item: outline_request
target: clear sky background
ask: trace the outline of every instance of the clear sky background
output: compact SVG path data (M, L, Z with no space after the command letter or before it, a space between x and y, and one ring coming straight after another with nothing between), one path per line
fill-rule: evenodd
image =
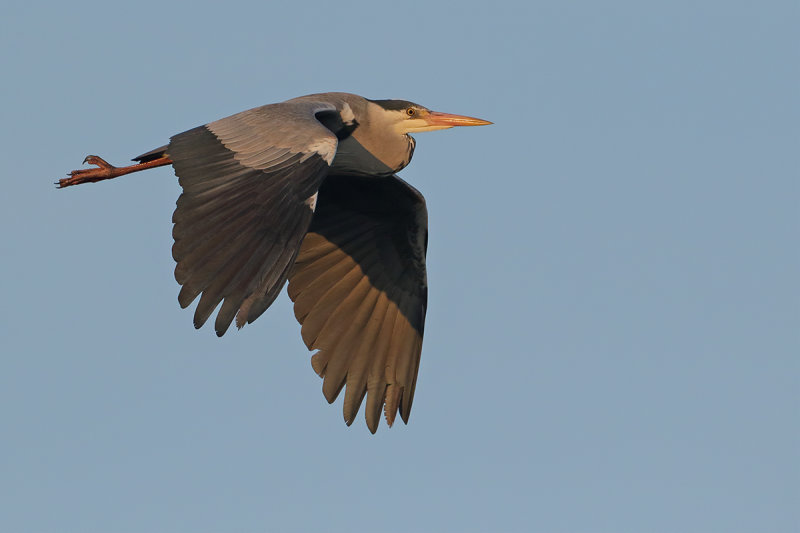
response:
M550 2L185 2L19 2L5 2L0 16L2 157L0 292L0 532L479 532L788 532L800 530L798 359L800 352L800 173L797 152L800 139L800 8L796 1ZM400 175L426 194L430 215L430 307L412 422L370 435L360 414L352 428L342 422L341 401L327 406L285 293L258 322L218 340L210 327L195 331L191 311L179 309L171 255L171 213L180 190L170 168L58 192L52 184L93 152L116 164L165 143L170 135L250 107L321 91L348 91L374 98L403 98L440 110L490 119L495 126L419 134L413 163Z

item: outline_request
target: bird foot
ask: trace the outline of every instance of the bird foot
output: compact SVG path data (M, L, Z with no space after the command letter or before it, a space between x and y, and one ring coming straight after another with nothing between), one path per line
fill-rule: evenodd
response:
M172 164L172 160L166 156L159 157L155 159L141 163L124 167L116 167L108 163L100 157L94 155L90 155L85 158L84 163L88 163L96 166L96 168L92 168L80 170L75 170L69 173L69 177L60 179L56 184L58 188L63 188L84 183L96 182L151 168Z
M83 164L88 163L96 166L97 168L70 171L68 178L63 178L56 182L57 188L63 188L84 183L95 182L116 177L118 174L114 172L118 169L99 157L94 155L89 155L84 159Z

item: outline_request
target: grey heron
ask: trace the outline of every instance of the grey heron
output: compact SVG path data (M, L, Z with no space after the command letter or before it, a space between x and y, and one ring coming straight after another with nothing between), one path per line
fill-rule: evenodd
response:
M138 171L171 164L182 188L173 217L175 277L181 288L177 299L184 309L200 296L194 315L194 326L199 329L219 306L215 321L216 334L222 336L235 318L238 328L255 320L271 305L288 279L288 290L305 344L312 351L311 366L323 380L322 393L331 404L345 387L343 413L346 424L351 425L366 395L365 418L370 432L376 433L382 409L390 427L399 413L408 424L419 366L427 303L426 251L427 247L427 211L423 194L395 175L412 159L416 140L408 134L455 127L492 124L481 119L432 111L420 105L400 100L371 100L349 93L320 93L248 110L172 136L168 144L134 158L137 164L116 168L95 155L85 159L96 168L77 170L57 182L59 188L100 181Z

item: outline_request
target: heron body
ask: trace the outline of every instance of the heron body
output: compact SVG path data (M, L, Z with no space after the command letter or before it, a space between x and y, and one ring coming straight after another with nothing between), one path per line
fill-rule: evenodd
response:
M398 411L406 424L410 413L420 358L427 301L426 253L427 245L427 212L422 194L395 175L411 161L416 141L408 134L465 125L491 124L479 119L435 112L402 100L370 100L349 93L321 93L251 109L173 136L168 144L134 158L139 164L117 169L94 155L86 159L99 168L75 171L58 183L60 187L102 180L171 163L182 189L173 217L175 277L180 285L179 304L185 308L198 298L193 325L199 329L218 307L214 328L221 337L235 320L238 327L255 320L270 306L288 280L288 290L305 344L313 351L312 367L323 379L323 394L331 404L344 387L344 419L351 425L366 395L365 417L369 430L376 432L382 410L390 426Z

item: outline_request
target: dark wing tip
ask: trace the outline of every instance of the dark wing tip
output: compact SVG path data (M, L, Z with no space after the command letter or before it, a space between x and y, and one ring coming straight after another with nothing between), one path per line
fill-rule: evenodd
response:
M165 155L168 146L165 145L147 152L131 159L136 162L142 163L161 158Z

